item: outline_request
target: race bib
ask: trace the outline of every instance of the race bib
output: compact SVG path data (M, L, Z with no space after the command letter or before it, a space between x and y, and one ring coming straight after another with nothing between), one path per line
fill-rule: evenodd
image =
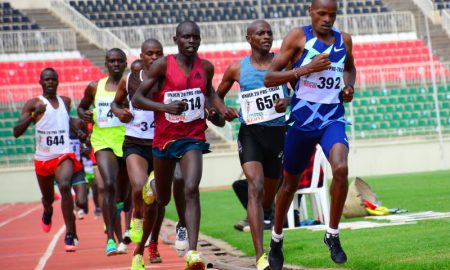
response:
M179 115L165 113L166 120L173 123L184 122L184 123L191 122L197 119L203 119L205 114L204 109L205 98L203 93L200 88L193 88L180 91L173 91L165 92L164 97L164 105L174 101L183 101L187 103L185 110Z
M130 109L133 115L133 119L128 123L126 125L126 135L138 138L147 139L153 139L154 135L155 124L154 117L154 112L152 111L138 109L133 107L130 102Z
M344 67L344 63L332 63L329 68L320 72L315 72L301 77L296 87L296 94L297 98L305 100L312 102L326 104L333 104L340 103L339 95L344 86L343 75ZM305 64L309 63L311 60L308 59L304 61Z
M284 97L282 86L266 88L265 87L248 91L240 92L239 95L239 102L240 102L242 118L247 125L265 122L281 117L285 115L285 113L279 113L275 111L275 100L280 99Z
M44 155L51 154L61 154L71 152L69 136L67 130L36 130L37 137L36 144L36 152Z
M70 139L70 148L72 149L76 156L77 160L81 161L81 147L80 140L78 139Z
M96 101L95 106L97 111L96 118L95 120L98 127L103 128L110 127L121 126L125 125L119 120L119 118L114 115L111 110L111 104L114 99L114 97L103 97L96 99Z

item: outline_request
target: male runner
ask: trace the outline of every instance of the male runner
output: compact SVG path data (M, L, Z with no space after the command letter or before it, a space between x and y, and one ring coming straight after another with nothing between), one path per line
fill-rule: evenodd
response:
M160 207L157 203L151 203L146 207L151 209L145 209L143 198L143 188L147 181L150 173L153 169L152 143L154 134L155 123L153 111L143 110L136 108L131 104L129 104L129 109L120 105L131 99L142 81L147 78L148 70L152 63L163 56L163 48L160 42L154 39L147 39L141 46L141 52L140 56L144 63L143 69L136 73L132 72L122 78L111 107L113 112L122 122L126 123L125 140L123 146L124 157L126 161L128 173L132 189L132 195L134 211L134 216L131 223L130 238L133 242L138 243L138 247L135 249L133 261L132 269L143 269L141 264L144 247L148 234L143 236L144 231L151 232L152 238L149 245L150 257L150 262L155 263L161 262L157 246L159 231L164 215L164 207ZM129 119L128 112L132 113L132 119ZM159 220L160 224L155 224L155 220ZM144 219L144 211L146 214Z
M198 24L189 21L178 24L174 40L178 48L178 54L166 56L153 63L149 71L148 79L143 82L133 97L132 102L134 106L143 109L155 111L155 134L153 142L153 150L156 187L156 198L158 203L164 206L168 204L170 200L172 183L176 162L179 161L185 185L186 209L185 217L189 239L189 250L186 256L186 269L205 269L205 263L196 250L198 238L200 219L199 185L202 171L202 154L209 152L209 145L206 141L205 132L206 128L205 101L222 111L227 111L212 87L212 80L214 73L214 67L209 61L200 59L197 54L201 39Z
M74 207L71 192L71 182L72 174L82 169L82 165L76 159L75 155L70 147L69 135L70 125L70 117L69 115L71 100L67 97L57 95L58 79L58 73L52 68L46 68L41 72L39 82L44 92L41 96L28 100L24 106L18 121L14 128L14 135L16 138L22 135L31 123L35 124L36 142L35 169L38 182L42 196L41 200L44 208L41 223L43 231L47 233L50 231L52 224L54 193L54 181L56 178L61 195L61 207L66 228L65 243L65 251L70 252L75 251L76 242L75 219L73 212Z
M241 165L248 183L248 194L247 215L256 255L257 270L269 269L268 259L263 247L264 210L271 211L273 202L281 176L281 164L285 133L285 113L288 93L286 86L273 87L269 88L264 87L264 78L275 54L270 52L273 41L273 35L270 24L263 20L257 20L248 25L246 38L251 47L252 54L231 64L225 72L221 83L218 88L218 95L223 99L236 81L240 86L239 100L241 106L239 116L241 124L238 136L238 148Z
M332 260L337 264L346 263L347 257L340 244L338 227L348 189L348 167L347 160L349 144L345 132L344 106L341 102L350 102L353 97L356 74L352 52L352 41L350 35L333 28L336 17L338 4L336 0L313 0L309 9L309 14L311 18L311 25L295 28L284 38L280 53L273 61L265 78L265 85L271 87L295 80L295 92L291 104L291 114L285 143L283 163L284 173L284 180L278 192L275 214L275 221L269 256L270 265L272 270L282 269L284 260L282 250L283 237L282 228L287 211L297 189L301 174L306 167L315 149L316 143L320 144L331 165L333 177L331 188L331 202L330 225L324 237L324 242L330 251ZM289 70L283 70L289 65L293 67Z
M116 196L123 199L123 194L116 194L116 191L123 192L128 189L122 188L116 190L116 185L120 185L128 182L125 163L122 159L123 152L122 149L125 133L125 128L118 118L114 116L110 109L110 107L116 93L117 88L127 64L126 59L126 54L120 49L114 48L107 51L105 59L105 65L108 71L108 76L100 80L91 82L87 87L78 108L78 114L80 118L86 122L93 122L93 129L90 140L92 146L95 152L95 157L101 176L98 180L103 179L104 185L103 189L98 185L100 191L103 191L103 197L102 210L107 232L107 240L106 255L109 256L119 253L126 253L126 246L122 241L122 233L120 229L116 231L117 237L120 244L118 249L114 237L114 231L116 220L116 211L120 215L121 209L116 207ZM129 118L130 120L132 116L129 111L123 111L122 119ZM89 109L92 104L94 107L94 112Z

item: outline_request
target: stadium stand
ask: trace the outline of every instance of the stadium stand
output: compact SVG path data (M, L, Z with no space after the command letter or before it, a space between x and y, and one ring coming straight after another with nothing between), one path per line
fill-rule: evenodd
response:
M70 5L98 26L107 28L143 25L174 24L187 20L202 22L244 20L252 20L258 18L256 0L212 1L177 1L173 0L163 1L154 1L132 0L127 2L116 0L108 1L70 1ZM298 17L307 16L307 11L309 2L305 0L262 0L262 12L265 19L275 18ZM347 14L357 14L386 12L389 10L383 4L381 0L368 0L366 1L349 1L347 8ZM342 8L338 12L342 15ZM342 2L338 4L342 7Z
M0 29L3 31L11 31L30 30L34 30L39 29L39 26L18 10L11 7L10 3L6 2L0 2Z
M47 67L51 67L55 68L59 75L60 82L70 82L89 81L95 78L101 77L104 73L98 67L93 65L86 57L81 59L63 59L53 60L10 62L0 62L0 83L4 85L12 85L35 84L37 83L41 70Z
M437 9L450 9L450 1L446 0L433 0L434 4Z

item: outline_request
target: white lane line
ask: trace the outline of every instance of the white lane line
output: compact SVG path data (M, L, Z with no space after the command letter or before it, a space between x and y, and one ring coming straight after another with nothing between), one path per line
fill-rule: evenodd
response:
M0 228L15 220L22 218L34 211L40 208L42 206L38 205L34 207L23 213L19 215L2 222L1 224L0 222Z
M36 270L43 270L46 264L46 263L52 254L58 240L65 230L65 225L63 225L59 230L53 237L53 238L43 256L41 257L39 262L35 269Z

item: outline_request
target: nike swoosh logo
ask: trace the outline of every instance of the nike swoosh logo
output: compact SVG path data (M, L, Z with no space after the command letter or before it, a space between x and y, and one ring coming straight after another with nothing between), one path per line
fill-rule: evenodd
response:
M344 50L344 48L336 49L336 47L333 47L334 52L340 52L338 51Z

